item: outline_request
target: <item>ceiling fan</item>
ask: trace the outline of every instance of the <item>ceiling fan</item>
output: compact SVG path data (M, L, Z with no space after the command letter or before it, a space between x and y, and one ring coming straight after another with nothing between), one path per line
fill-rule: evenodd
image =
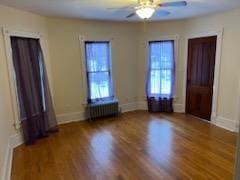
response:
M158 8L165 7L178 7L187 6L187 2L185 1L164 2L158 4L153 1L155 0L138 0L138 5L136 6L131 7L131 6L120 8L107 8L110 9L132 9L136 12L133 12L126 16L126 18L130 18L136 15L137 15L142 19L147 19L151 18L155 11L162 15L167 15L171 13L169 11L161 10Z

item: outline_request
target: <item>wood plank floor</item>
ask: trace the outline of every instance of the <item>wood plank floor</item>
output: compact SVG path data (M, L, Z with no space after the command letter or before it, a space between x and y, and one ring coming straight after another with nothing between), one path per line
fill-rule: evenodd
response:
M130 112L115 118L100 119L90 123L85 121L66 124L60 126L60 132L53 134L49 137L38 141L36 145L28 146L22 145L14 150L14 154L12 172L12 180L106 180L110 179L123 180L136 180L181 179L185 180L190 179L216 179L231 180L233 176L235 156L236 138L236 134L217 127L208 123L192 117L181 114L150 114L144 111Z

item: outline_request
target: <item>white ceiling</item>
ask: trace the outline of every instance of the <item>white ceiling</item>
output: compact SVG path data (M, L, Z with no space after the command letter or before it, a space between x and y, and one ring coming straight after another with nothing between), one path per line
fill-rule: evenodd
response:
M137 0L0 0L0 4L18 8L36 13L43 15L52 16L66 17L71 18L94 19L106 20L135 21L141 20L137 17L126 19L125 17L133 11L131 9L119 10L110 10L106 8L113 8L137 5ZM158 20L179 19L197 16L212 13L229 10L235 8L240 7L240 0L187 0L188 6L186 7L170 8L165 7L159 8L171 12L171 14L163 17L159 16L157 12L154 15L151 20ZM155 0L154 2L158 3L162 2L171 1L179 1L177 0Z

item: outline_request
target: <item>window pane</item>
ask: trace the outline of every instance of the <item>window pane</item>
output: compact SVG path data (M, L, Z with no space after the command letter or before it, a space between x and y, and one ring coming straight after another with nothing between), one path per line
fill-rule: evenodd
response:
M172 76L174 69L174 50L173 41L162 41L158 42L152 42L149 44L150 62L150 74L148 86L149 91L149 95L170 95L172 90L172 86L173 80Z
M167 95L171 93L171 70L152 70L151 73L150 83L151 85L151 94L165 94Z
M151 89L151 94L159 94L160 90L160 70L152 70L151 73L150 79L151 83L150 81L151 86L150 91Z
M161 94L171 94L171 70L161 70L161 76L160 74L161 80L161 91L160 89Z
M168 68L168 69L172 67L173 59L173 46L171 41L168 41L164 42L158 42L150 43L150 50L151 68L153 69Z
M87 64L87 68L88 72L104 71L108 71L109 69L109 43L99 42L94 43L88 42L90 43L86 43L86 52Z
M91 99L96 99L101 98L110 97L110 90L109 92L110 82L109 73L107 72L100 72L96 73L89 73L89 79Z

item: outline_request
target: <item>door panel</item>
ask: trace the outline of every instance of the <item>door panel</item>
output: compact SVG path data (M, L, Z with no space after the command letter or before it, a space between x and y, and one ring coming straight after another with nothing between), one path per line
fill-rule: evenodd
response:
M186 109L186 113L208 120L211 118L212 102L213 89L214 75L215 57L216 53L216 44L217 36L213 36L211 37L197 38L189 40L188 53L188 65L187 80Z

